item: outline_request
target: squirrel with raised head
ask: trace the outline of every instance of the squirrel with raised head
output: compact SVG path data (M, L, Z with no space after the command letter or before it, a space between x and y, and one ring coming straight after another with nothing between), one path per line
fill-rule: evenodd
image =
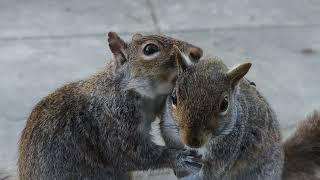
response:
M178 167L182 166L188 168L191 163L187 161L193 156L192 152L157 145L153 143L150 133L151 123L158 114L165 101L163 97L171 93L177 73L176 58L177 52L173 46L177 46L189 57L195 62L199 60L202 55L201 49L189 43L165 36L155 35L146 36L139 34L134 35L131 42L127 43L114 32L109 32L108 37L108 43L114 57L110 64L101 72L86 79L70 83L65 85L41 100L34 108L30 115L22 132L19 144L18 161L18 175L20 180L51 179L97 179L118 180L131 179L131 171Z
M162 117L160 128L164 140L169 147L183 148L185 146L196 150L202 154L204 164L200 172L181 178L192 180L254 180L305 179L315 180L320 178L320 116L317 112L299 127L294 137L286 141L282 146L278 120L275 114L266 100L249 81L244 78L252 63L245 63L230 69L220 60L215 57L200 61L196 64L192 64L186 57L181 55L178 59L179 75L173 93L167 100Z

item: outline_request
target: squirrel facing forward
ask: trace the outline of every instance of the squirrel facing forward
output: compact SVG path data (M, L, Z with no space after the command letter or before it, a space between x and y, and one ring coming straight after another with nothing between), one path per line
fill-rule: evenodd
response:
M250 82L243 78L251 67L250 63L242 64L232 69L228 69L222 61L217 59L200 60L196 65L190 65L184 57L180 56L178 63L179 75L171 98L167 98L167 102L162 115L161 128L163 139L169 147L181 148L185 145L198 150L203 155L204 165L200 172L183 178L193 180L203 179L207 180L211 179L228 180L234 179L245 180L257 180L300 179L319 179L320 155L320 115L316 113L300 127L294 137L287 141L284 145L284 152L282 147L278 122L274 113L265 99ZM318 167L318 176L315 174Z
M176 61L176 51L173 46L177 46L189 57L194 61L198 61L202 55L202 50L194 45L165 36L155 35L144 36L140 34L135 34L130 43L126 43L115 32L109 32L108 37L109 46L114 56L113 61L101 72L86 79L65 85L41 100L33 109L20 138L18 160L18 175L20 180L51 179L103 179L112 180L131 179L131 171L174 167L186 165L188 168L188 163L184 163L190 158L190 152L159 146L152 142L149 132L151 124L160 111L163 101L163 96L171 93L177 70Z

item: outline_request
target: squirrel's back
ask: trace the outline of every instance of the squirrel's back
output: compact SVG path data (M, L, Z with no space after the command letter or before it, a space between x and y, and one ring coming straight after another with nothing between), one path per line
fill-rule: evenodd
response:
M320 180L320 111L315 111L313 114L308 116L298 127L296 131L293 136L288 139L284 144L285 157L285 161L283 175L283 179L288 180Z

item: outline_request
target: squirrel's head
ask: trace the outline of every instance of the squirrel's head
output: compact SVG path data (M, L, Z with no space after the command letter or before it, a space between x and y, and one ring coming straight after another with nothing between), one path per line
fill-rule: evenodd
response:
M194 148L198 148L206 144L209 138L229 133L232 129L234 124L234 112L236 104L236 95L239 81L242 79L251 67L251 63L245 63L230 69L220 60L216 59L201 60L198 64L188 65L181 55L178 62L179 75L171 98L173 114L175 115L176 123L179 129L180 138L183 144L187 145Z
M129 73L131 78L133 78L139 84L130 86L140 86L140 91L144 91L145 87L150 86L154 88L158 88L156 91L161 94L170 94L177 76L177 66L176 64L177 52L174 46L178 47L183 55L188 57L189 60L193 62L198 62L202 55L202 49L186 42L175 39L167 36L157 35L144 35L137 33L132 36L131 42L127 43L123 40L114 32L108 32L108 41L110 49L113 54L117 68L126 67L126 72ZM148 85L143 85L143 83L148 83Z

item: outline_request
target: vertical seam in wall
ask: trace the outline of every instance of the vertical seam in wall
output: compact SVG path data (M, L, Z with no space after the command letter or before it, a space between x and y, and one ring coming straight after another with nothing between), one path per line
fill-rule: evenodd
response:
M161 34L161 29L159 23L158 17L156 15L153 4L152 4L151 0L146 0L146 2L148 9L149 9L153 24L154 24L155 30L156 33Z

